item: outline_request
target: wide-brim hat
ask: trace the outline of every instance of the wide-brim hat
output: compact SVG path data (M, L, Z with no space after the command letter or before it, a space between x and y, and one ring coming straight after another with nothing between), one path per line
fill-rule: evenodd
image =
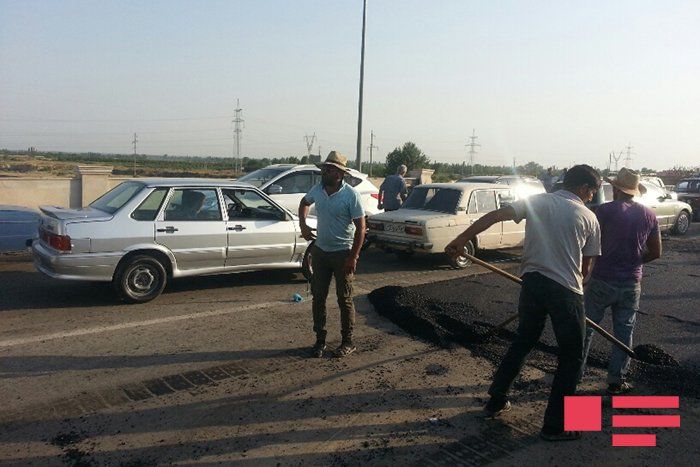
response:
M336 151L331 151L328 155L325 161L317 165L319 168L325 165L330 165L335 167L345 172L349 172L350 169L347 166L347 158L340 153Z
M646 193L646 189L640 182L641 177L640 177L639 173L623 167L618 173L615 179L605 178L606 181L624 193L634 196L640 196Z

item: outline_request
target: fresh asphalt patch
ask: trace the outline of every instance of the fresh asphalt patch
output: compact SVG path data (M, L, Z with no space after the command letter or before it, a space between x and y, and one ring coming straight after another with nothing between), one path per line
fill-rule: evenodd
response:
M484 357L497 364L505 353L516 334L509 329L515 329L516 323L496 331L495 327L517 311L518 287L493 274L479 275L411 287L389 286L374 290L367 296L377 311L410 333L446 348L452 348L458 345L468 348L474 355ZM695 366L678 364L678 359L649 340L634 348L637 358L632 361L629 378L664 392L700 398L700 373ZM539 342L529 357L528 364L552 374L556 367L557 344L549 322ZM610 352L610 343L599 336L594 339L587 364L599 368L607 368ZM448 297L459 301L445 301Z

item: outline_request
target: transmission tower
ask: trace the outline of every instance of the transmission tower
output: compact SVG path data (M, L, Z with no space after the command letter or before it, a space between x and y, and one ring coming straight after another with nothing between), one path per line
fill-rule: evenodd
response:
M378 149L378 147L374 145L373 140L374 142L374 135L373 131L371 131L371 135L370 146L368 147L369 151L369 164L370 162L369 171L369 176L372 177L372 169L373 155L373 151L374 149Z
M306 135L304 137L305 142L307 149L307 155L311 155L312 148L316 139L316 135L314 131L314 133L312 136Z
M235 117L232 121L234 124L235 155L234 158L234 172L237 172L238 170L236 166L237 162L240 164L240 168L242 171L242 164L240 160L240 148L242 128L241 124L245 122L241 117L242 108L240 108L239 99L237 101L235 112Z
M474 159L477 152L475 148L482 146L475 141L479 138L475 134L475 129L473 129L472 136L469 137L470 142L464 146L469 148L468 154L469 156L470 171L473 176L474 170Z
M632 158L633 152L631 151L633 148L629 142L625 149L626 153L625 161L624 166L628 168L631 168Z
M609 155L609 168L610 170L612 164L612 160L614 160L615 164L615 172L617 173L618 169L619 161L620 160L622 155L622 151L621 151L616 155L614 151L611 151Z
M134 178L136 175L136 159L138 138L136 133L134 133L132 142L133 148L133 168L132 168Z

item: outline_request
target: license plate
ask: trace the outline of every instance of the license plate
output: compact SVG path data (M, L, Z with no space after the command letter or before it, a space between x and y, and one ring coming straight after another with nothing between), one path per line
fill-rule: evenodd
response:
M404 226L399 224L386 224L385 227L385 231L396 232L404 233Z

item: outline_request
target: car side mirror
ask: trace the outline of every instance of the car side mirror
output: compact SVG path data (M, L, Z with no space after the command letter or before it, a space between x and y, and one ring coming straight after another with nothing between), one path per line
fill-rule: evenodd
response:
M283 190L282 186L274 184L268 187L266 191L267 191L267 194L271 195L282 194Z

